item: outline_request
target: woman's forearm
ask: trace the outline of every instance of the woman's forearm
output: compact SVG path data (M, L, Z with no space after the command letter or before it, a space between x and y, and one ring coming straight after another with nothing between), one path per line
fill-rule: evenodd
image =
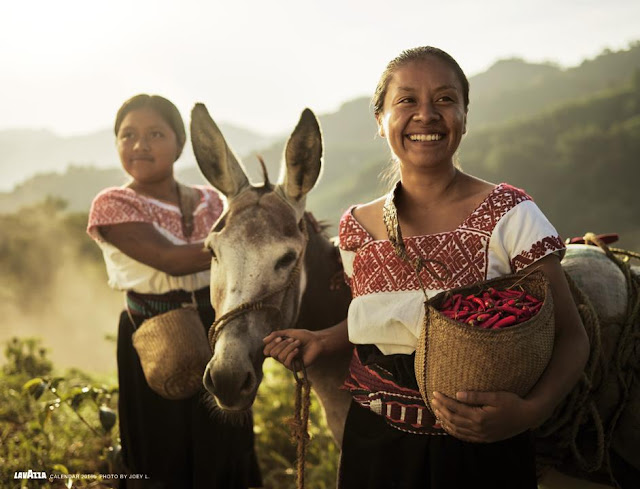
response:
M589 355L589 344L586 334L561 332L556 337L552 357L541 378L525 398L525 399L533 408L531 428L537 427L550 417L554 409L571 390L580 378Z
M202 244L191 244L187 245L173 245L173 247L166 250L163 256L163 262L158 264L156 268L172 276L180 276L195 273L209 269L211 264L211 255L203 248Z
M117 225L101 226L100 231L103 238L131 258L173 276L178 276L190 274L210 269L211 257L202 244L174 244L161 234L150 223L122 223Z
M322 353L326 355L336 353L350 348L353 345L349 342L347 323L346 317L343 321L329 328L318 331L319 340L322 347Z
M553 410L571 390L579 379L589 356L589 341L558 258L553 255L540 260L540 264L549 281L554 305L556 333L553 352L549 363L540 379L525 399L532 408L531 426L538 426L552 414Z

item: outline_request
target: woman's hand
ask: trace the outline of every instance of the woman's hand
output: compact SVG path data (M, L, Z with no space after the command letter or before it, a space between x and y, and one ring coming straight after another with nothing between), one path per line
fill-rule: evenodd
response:
M431 402L441 426L450 434L455 437L468 442L485 443L500 441L514 436L532 427L535 417L529 402L515 394L508 392L461 392L457 394L457 401L440 393L434 392L435 399Z
M304 366L309 366L315 361L322 351L322 344L318 333L307 330L297 329L276 330L263 339L265 346L263 352L266 356L270 356L277 360L290 370L294 370L293 362L298 358L302 360ZM299 356L302 351L301 357Z
M290 329L274 331L263 339L265 345L263 353L276 359L292 371L295 358L300 358L305 366L313 364L320 355L330 354L347 349L352 347L348 337L347 319L331 327L317 331L312 331L300 329Z

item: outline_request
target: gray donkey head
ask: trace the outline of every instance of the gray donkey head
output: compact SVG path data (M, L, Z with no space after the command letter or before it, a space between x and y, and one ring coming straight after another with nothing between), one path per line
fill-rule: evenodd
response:
M227 198L226 210L213 227L204 243L211 252L211 301L217 317L209 337L212 344L213 355L207 367L202 381L222 409L241 412L251 406L262 378L263 338L273 330L293 326L297 317L306 282L303 258L307 242L304 216L306 195L315 185L321 171L322 139L319 124L312 110L305 109L287 143L279 183L270 184L265 169L265 183L260 187L250 183L242 166L203 104L197 104L192 111L191 136L194 152L200 169L209 182Z

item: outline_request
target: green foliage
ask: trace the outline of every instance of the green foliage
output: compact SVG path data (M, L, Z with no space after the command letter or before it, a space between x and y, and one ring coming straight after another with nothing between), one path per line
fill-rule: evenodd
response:
M523 188L531 194L563 236L580 236L589 230L597 233L618 232L622 238L620 246L632 249L640 249L640 226L636 217L640 211L640 201L637 197L637 184L640 180L640 167L637 162L640 151L640 87L631 82L622 88L570 104L521 123L510 124L470 133L461 149L461 159L464 169L470 173L495 182L507 182Z
M5 364L0 375L0 481L13 481L15 471L44 471L48 474L103 474L123 471L119 466L115 406L117 402L117 388L94 383L86 374L77 375L72 372L66 377L51 376L52 364L46 357L46 350L39 347L39 341L32 339L19 340L14 338L8 344L5 350ZM53 481L16 480L16 487L22 483L21 487L72 487L88 487L91 482L95 485L96 479L57 479Z
M117 388L103 385L87 374L77 370L69 371L64 377L52 375L53 368L38 340L32 339L11 339L5 350L6 363L0 375L0 482L13 480L14 472L31 470L59 474L90 474L123 473L119 456L116 407L117 403ZM254 408L256 447L266 489L295 489L296 447L290 438L289 426L286 421L293 416L295 382L292 373L269 359L264 366L265 375ZM326 489L335 487L339 451L329 434L318 399L312 394L309 431L311 438L308 447L306 475L307 488ZM68 479L60 479L53 482L26 481L39 488L61 488ZM73 479L73 487L95 487L96 479ZM108 481L102 481L103 487L110 487Z
M263 475L264 489L294 489L296 469L296 446L290 438L289 424L282 421L292 418L294 411L295 382L292 373L269 358L263 366L264 376L254 407L254 419L256 438L256 448ZM308 446L306 470L305 476L306 486L315 489L326 489L335 487L339 452L328 430L319 401L312 392L309 429L310 439Z

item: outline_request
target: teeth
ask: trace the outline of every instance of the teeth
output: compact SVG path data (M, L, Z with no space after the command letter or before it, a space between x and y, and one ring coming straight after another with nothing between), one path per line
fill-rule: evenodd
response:
M413 141L436 141L442 139L443 136L440 134L411 134L410 136L409 134L409 139Z

